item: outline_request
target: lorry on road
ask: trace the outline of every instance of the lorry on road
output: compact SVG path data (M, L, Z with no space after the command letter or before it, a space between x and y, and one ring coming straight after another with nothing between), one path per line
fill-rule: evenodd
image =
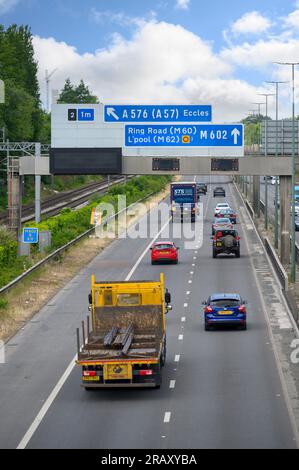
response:
M177 221L183 222L191 220L191 222L195 222L196 218L197 206L198 197L197 199L197 187L196 182L175 182L171 184L170 197L170 201L171 207L170 209L172 222Z
M165 315L171 308L171 295L164 286L164 274L162 272L159 281L96 282L92 275L92 288L89 298L92 320L91 325L88 317L86 326L82 321L82 340L77 328L77 339L78 357L76 363L82 370L82 385L87 391L93 388L114 387L154 387L159 388L162 380L162 369L166 360L166 322Z

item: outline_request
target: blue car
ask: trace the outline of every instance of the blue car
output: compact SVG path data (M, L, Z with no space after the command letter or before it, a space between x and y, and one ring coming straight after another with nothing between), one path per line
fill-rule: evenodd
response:
M216 326L227 325L235 325L239 327L239 329L246 330L247 328L247 316L246 307L247 301L243 300L239 294L222 293L218 293L210 296L207 301L203 302L204 308L205 330L208 331Z

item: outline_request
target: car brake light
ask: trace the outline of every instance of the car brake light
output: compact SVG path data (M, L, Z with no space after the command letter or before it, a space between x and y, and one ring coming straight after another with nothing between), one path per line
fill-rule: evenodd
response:
M153 375L153 371L151 370L140 370L139 373L139 375L144 376L146 376Z
M208 313L212 313L213 311L212 307L208 306L205 308L205 312Z
M246 309L244 305L241 305L238 310L239 310L240 313L245 313L246 311Z

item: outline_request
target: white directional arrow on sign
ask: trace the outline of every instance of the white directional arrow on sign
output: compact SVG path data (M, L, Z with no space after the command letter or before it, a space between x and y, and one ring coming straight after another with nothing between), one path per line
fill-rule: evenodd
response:
M107 114L108 116L112 116L114 119L118 121L119 120L119 116L116 113L114 108L107 108Z
M234 128L232 132L231 133L231 134L234 138L234 145L237 145L238 141L238 136L240 136L240 131L236 128Z

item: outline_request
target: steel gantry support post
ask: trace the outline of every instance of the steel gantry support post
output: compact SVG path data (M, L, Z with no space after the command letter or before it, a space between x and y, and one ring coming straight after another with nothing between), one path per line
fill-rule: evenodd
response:
M36 174L35 179L35 222L38 224L40 222L41 216L41 176ZM41 144L36 142L35 147L35 158L40 158L41 156Z
M280 255L281 261L283 265L288 265L290 261L290 233L291 219L290 212L291 192L292 176L280 176L280 194L281 198L280 205L280 220L281 232Z
M253 176L253 197L252 195L253 201L253 208L255 216L255 217L259 218L260 216L260 176Z

